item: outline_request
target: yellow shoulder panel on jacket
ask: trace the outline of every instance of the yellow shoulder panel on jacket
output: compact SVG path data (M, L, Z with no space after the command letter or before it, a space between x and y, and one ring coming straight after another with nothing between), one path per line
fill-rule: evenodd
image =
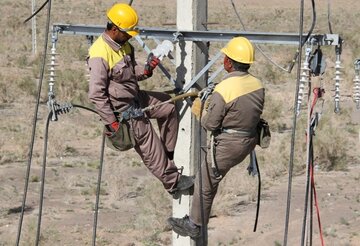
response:
M247 76L240 76L242 77L237 76L226 79L221 82L215 87L214 91L219 93L223 98L226 104L237 98L257 90L263 88L263 86L260 80L250 75L245 75Z
M101 36L93 43L93 44L90 49L89 52L90 59L96 57L104 59L109 65L110 69L115 66L116 63L123 59L123 56L121 52L116 52L105 42ZM131 49L129 44L128 44L122 49L124 49L126 54L130 54L131 53Z

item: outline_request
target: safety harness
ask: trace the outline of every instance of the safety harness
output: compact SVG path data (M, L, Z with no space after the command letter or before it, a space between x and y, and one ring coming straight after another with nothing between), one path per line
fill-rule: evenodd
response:
M169 103L192 96L196 96L199 94L196 92L191 92L183 94L170 98L170 99L154 105L150 105L142 109L138 98L134 98L134 99L125 110L115 110L114 113L120 122L119 127L116 131L110 131L106 125L104 128L104 133L106 137L106 145L110 148L114 150L122 151L126 151L134 147L136 143L134 133L129 122L133 119L138 119L138 118L146 116L145 112L152 110L162 105Z
M217 142L216 144L213 132L210 137L210 149L211 163L211 167L214 174L217 180L218 179L222 179L223 177L220 173L217 165L215 156L216 154L216 150L215 145L217 145Z
M134 103L129 106L126 110L122 111L115 111L115 114L118 114L120 122L124 120L128 121L129 120L134 118L135 119L143 116L144 115L144 111L142 110L137 102L138 101L134 101Z
M255 130L251 131L238 130L225 128L223 128L219 131L212 131L211 135L210 136L210 151L211 163L211 167L213 171L216 178L217 179L222 179L222 175L220 173L217 165L215 155L216 157L216 147L217 143L215 139L216 136L220 133L235 134L242 137L251 137L255 136L256 133Z

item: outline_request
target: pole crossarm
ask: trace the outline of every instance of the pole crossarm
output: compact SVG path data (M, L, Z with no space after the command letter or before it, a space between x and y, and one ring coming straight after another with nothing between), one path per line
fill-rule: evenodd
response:
M300 35L296 33L278 33L256 32L228 31L219 30L201 31L184 31L173 29L166 29L143 27L139 27L139 34L141 38L149 39L170 40L177 41L181 40L188 41L194 41L205 42L209 41L218 42L226 42L235 36L244 36L254 43L263 44L275 44L294 45L298 45L299 41ZM74 25L70 24L57 24L53 24L53 30L62 34L92 36L100 36L103 32L106 26L94 25L88 25L78 24ZM341 43L341 37L337 34L311 34L309 40L313 45L331 45L336 46ZM305 40L306 34L303 34Z

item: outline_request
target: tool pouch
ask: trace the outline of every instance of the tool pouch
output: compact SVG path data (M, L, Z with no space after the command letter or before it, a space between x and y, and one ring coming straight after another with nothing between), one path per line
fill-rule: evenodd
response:
M258 145L262 148L268 148L270 144L271 140L271 134L268 122L265 120L261 118L257 126L258 140Z
M110 132L105 126L104 129L104 133L106 137L106 142L107 146L114 150L123 151L129 150L130 149L134 147L135 143L134 137L129 125L127 121L123 120L124 121L120 122L119 129L115 132Z

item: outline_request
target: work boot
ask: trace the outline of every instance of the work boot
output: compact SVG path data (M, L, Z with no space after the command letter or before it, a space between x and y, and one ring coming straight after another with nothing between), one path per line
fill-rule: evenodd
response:
M192 195L194 191L194 176L192 176L180 175L180 176L174 189L168 192L172 195L173 199L178 199L180 198L182 194L187 195Z
M185 237L188 236L192 238L197 238L201 236L201 227L197 225L190 221L190 219L187 214L182 218L176 218L172 217L168 218L168 222L172 228L173 231L178 234Z
M182 191L187 190L193 186L194 184L194 178L192 176L180 175L180 176L177 182L176 186L174 190L177 191Z
M194 186L190 187L189 189L185 190L177 190L169 192L172 195L173 199L177 200L178 199L182 196L180 195L193 195L194 191Z

